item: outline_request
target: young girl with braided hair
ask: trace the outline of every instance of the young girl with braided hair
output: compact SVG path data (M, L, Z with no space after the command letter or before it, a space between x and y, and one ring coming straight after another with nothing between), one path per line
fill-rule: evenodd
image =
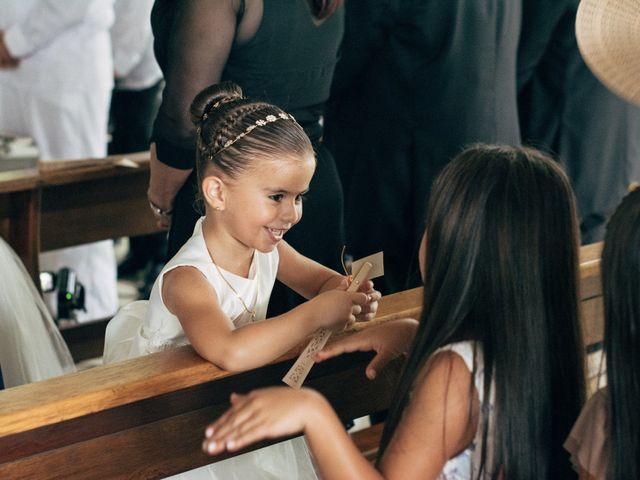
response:
M383 434L377 468L367 462L348 437L326 399L310 389L267 388L231 397L231 408L205 430L204 451L214 455L224 451L236 451L262 439L304 432L322 478L475 480L502 479L534 480L575 478L562 444L581 408L584 385L578 311L577 272L578 233L573 194L567 178L554 161L533 149L478 145L463 152L446 167L435 182L427 210L426 230L420 251L420 264L424 282L423 312L419 323L409 319L394 320L365 330L327 347L318 356L319 361L347 351L374 350L378 353L366 371L370 378L393 356L410 351Z
M640 283L640 188L637 188L624 198L607 224L601 263L605 322L604 339L604 349L607 367L607 386L594 393L585 406L565 443L565 448L571 453L572 461L582 480L616 480L640 478L640 416L638 412L638 402L640 395Z
M347 281L344 276L297 253L282 237L301 219L303 198L315 169L314 151L305 132L291 115L270 104L243 98L241 89L230 81L207 87L198 94L191 105L192 118L197 127L197 168L200 199L205 213L196 224L193 235L162 270L152 290L149 302L135 302L110 322L106 335L105 360L110 361L137 356L188 343L205 359L225 370L236 372L260 367L276 359L321 327L339 330L357 318L367 320L374 315L380 295L369 281L357 293L346 292ZM254 473L251 477L243 476L242 471L264 468L277 478L315 478L302 438L297 439L292 452L288 442L242 457L229 459L210 468L220 478L261 478ZM270 293L276 278L309 300L291 311L264 321ZM135 310L146 309L144 316Z

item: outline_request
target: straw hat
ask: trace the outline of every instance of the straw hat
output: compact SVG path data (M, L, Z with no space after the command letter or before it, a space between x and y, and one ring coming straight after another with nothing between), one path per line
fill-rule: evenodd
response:
M612 91L630 102L640 105L640 0L582 0L578 9L576 21L576 35L579 48L585 62L596 76Z

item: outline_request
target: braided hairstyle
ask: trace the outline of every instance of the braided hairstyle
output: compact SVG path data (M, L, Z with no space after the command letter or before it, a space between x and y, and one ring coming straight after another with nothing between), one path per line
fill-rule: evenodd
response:
M202 199L201 184L203 179L212 168L225 175L234 179L251 169L257 159L306 158L314 153L310 140L300 125L289 115L276 106L265 102L255 101L243 97L241 88L233 82L226 81L206 88L196 95L190 107L191 120L197 126L196 166L199 189L199 200Z

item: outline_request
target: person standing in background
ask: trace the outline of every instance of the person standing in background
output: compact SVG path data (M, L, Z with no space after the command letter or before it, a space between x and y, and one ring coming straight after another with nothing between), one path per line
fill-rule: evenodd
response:
M594 76L582 59L576 40L575 29L576 16L579 0L524 0L522 33L518 53L518 80L520 119L523 142L553 153L567 171L576 192L580 220L582 243L587 244L602 240L607 219L624 196L629 182L640 177L640 109L612 93Z
M107 151L110 155L146 151L149 147L153 122L157 114L163 84L161 71L155 59L153 48L153 36L151 31L150 18L153 0L138 0L134 2L123 0L114 0L115 21L111 29L111 39L113 51L115 83L111 101L110 118L111 141ZM129 252L118 268L119 277L137 274L140 270L144 270L144 278L139 289L140 298L148 298L152 286L158 273L166 261L166 234L158 233L129 238Z
M197 187L194 169L196 131L189 114L189 105L197 93L208 85L227 80L237 83L248 97L272 103L293 115L311 139L316 155L317 165L304 206L304 215L295 230L288 234L287 241L300 253L334 270L340 270L340 255L344 240L342 189L334 160L322 141L323 131L321 120L329 92L343 30L342 0L222 0L215 2L156 0L152 14L156 58L164 73L166 85L154 129L151 153L151 176L148 196L160 224L170 228L168 256L173 256L192 234L195 223L201 214L194 206ZM304 300L278 282L272 294L269 315L286 312Z
M516 51L521 19L521 0L495 0L479 2L464 0L378 0L374 2L346 1L345 34L333 84L325 125L327 145L334 155L344 185L347 249L356 258L385 250L385 276L376 284L384 295L418 285L417 250L423 227L425 201L435 176L466 145L478 142L520 144L516 98Z
M113 0L3 0L0 18L0 129L21 135L33 137L38 146L41 162L56 159L79 159L105 156L108 111L113 79L113 69L109 31L113 18ZM114 315L118 305L116 282L116 261L112 241L108 240L44 253L40 258L41 269L57 272L61 267L69 267L76 271L79 281L84 284L86 291L86 312L78 312L78 321L85 321ZM48 293L47 301L53 312L57 311L56 296Z

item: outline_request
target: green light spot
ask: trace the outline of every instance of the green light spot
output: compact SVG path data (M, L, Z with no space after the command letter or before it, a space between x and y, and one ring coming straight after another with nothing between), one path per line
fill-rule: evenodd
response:
M66 293L65 297L67 300L71 300L72 296L72 294L70 293Z

